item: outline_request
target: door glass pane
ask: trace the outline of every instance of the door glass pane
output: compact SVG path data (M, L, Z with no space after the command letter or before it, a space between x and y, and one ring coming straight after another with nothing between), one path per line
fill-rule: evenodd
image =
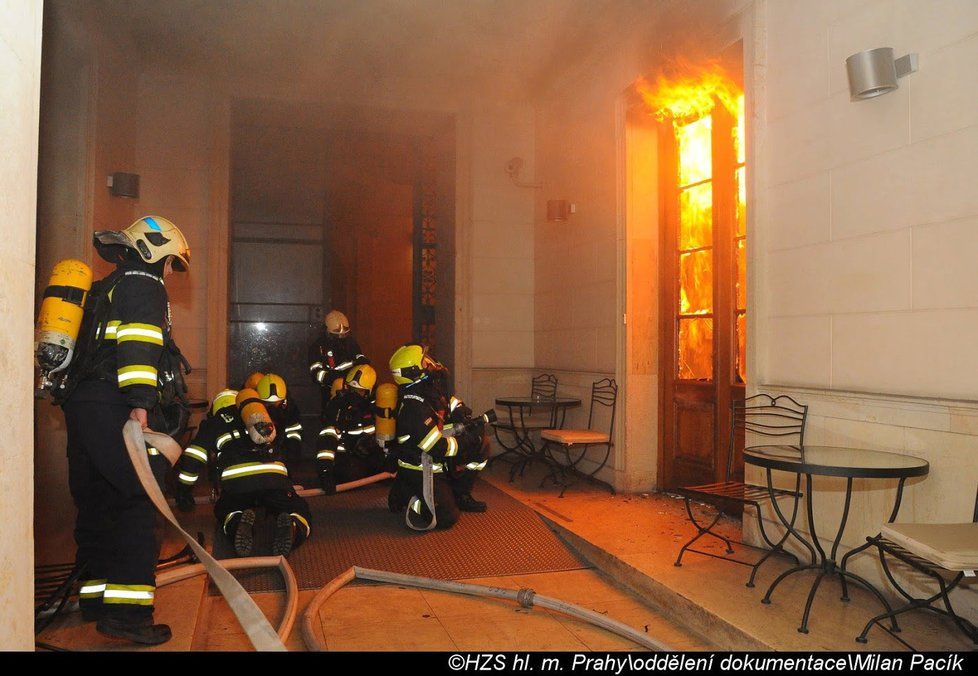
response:
M746 239L741 239L736 242L736 310L746 310Z
M712 249L680 254L680 314L707 314L713 312L713 253Z
M713 239L713 203L712 183L705 183L683 190L680 194L680 250L688 250L712 245Z
M745 135L745 98L743 94L739 94L737 102L737 117L736 126L733 132L736 155L738 164L744 164L746 160Z
M741 167L736 170L737 191L735 235L739 237L746 236L746 194L745 167Z
M746 383L746 314L738 314L736 320L736 326L737 346L735 375L736 373L736 381L740 383Z
M694 122L677 128L676 131L679 149L679 185L684 186L710 179L712 175L712 116L706 116Z
M710 380L713 376L713 317L679 319L679 335L678 378L685 380Z

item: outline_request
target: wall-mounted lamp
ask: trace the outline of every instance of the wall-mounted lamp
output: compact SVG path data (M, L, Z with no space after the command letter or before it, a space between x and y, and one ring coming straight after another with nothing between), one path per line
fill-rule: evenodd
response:
M547 200L547 221L558 222L567 221L572 213L576 213L576 205L571 203L567 200Z
M853 54L846 59L846 65L852 102L876 97L894 90L898 87L897 79L918 70L918 55L914 52L894 60L894 49L889 47L882 47Z
M140 176L137 174L121 172L115 172L107 177L107 185L111 194L114 196L138 199L140 186Z

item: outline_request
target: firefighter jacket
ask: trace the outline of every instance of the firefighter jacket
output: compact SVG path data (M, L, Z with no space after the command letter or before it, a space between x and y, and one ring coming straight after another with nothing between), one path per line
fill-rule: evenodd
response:
M281 443L288 454L290 458L300 458L302 449L302 437L303 429L300 410L293 399L289 398L277 405L267 404L266 408L276 427L278 433L282 438L276 442Z
M433 459L433 473L439 474L446 471L466 469L477 471L485 467L485 461L478 458L481 450L481 437L465 431L463 411L469 411L462 401L453 395L445 396L425 381L400 387L399 405L397 415L398 468L421 472L421 453L428 453Z
M220 478L221 495L229 495L270 490L290 490L292 486L285 460L284 436L278 428L275 441L271 444L255 444L242 424L241 429L234 429L218 438L216 445L218 450L217 461Z
M324 331L319 339L311 346L309 357L310 365L309 369L312 377L323 388L328 391L333 381L339 377L344 377L349 369L356 365L369 363L369 359L363 354L356 340L351 335L341 339Z
M83 379L99 380L116 384L127 405L133 408L153 409L160 401L158 390L174 375L171 369L162 366L166 362L164 344L171 344L169 306L163 279L152 272L133 264L120 268L117 279L108 293L110 306L106 319L94 328L99 347L93 356L89 372L81 375Z
M200 425L191 443L183 452L177 466L178 480L182 485L193 487L202 473L211 461L217 461L219 450L231 440L247 434L237 407L233 405L222 408L214 415L208 416Z
M344 453L356 454L365 458L372 453L382 452L375 440L375 406L373 400L350 391L343 391L331 400L327 413L328 417L319 435L317 451L317 469L319 473L332 472L337 454Z

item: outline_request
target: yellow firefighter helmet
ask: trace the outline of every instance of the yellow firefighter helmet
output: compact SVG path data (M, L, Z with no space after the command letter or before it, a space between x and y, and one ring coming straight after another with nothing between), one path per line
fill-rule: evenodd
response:
M347 386L358 389L367 391L368 393L372 391L377 379L376 371L369 364L361 364L350 369L346 375L345 380Z
M277 405L286 400L287 392L286 383L282 377L273 373L267 373L258 383L256 389L261 400L268 403Z
M218 393L214 398L212 404L212 414L216 415L220 410L229 406L233 406L236 404L237 390L225 389Z
M409 343L397 349L391 357L389 362L391 371L396 383L400 385L406 385L417 381L424 377L430 371L444 368L428 354L428 347L419 344Z

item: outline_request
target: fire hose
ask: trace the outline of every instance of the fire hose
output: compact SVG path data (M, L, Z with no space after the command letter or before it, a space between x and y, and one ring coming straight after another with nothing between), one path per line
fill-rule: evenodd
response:
M539 595L530 589L514 590L393 573L354 566L339 575L322 588L310 602L303 613L300 623L303 639L310 650L325 651L326 647L317 634L316 629L318 612L327 599L345 585L355 579L359 579L481 597L507 599L518 603L525 608L531 608L535 605L560 612L582 620L623 637L653 651L673 651L671 646L604 615L561 600Z
M284 641L287 637L294 619L297 594L291 593L280 634L277 633L254 601L230 572L229 568L248 568L278 565L286 579L287 589L295 591L295 579L284 557L266 557L258 559L240 559L227 562L223 565L211 556L192 536L182 529L166 501L149 465L147 443L153 446L174 466L182 452L179 446L170 436L149 430L143 430L137 421L131 420L124 425L123 435L129 456L142 486L157 509L177 530L202 564L169 571L160 577L168 583L204 572L208 573L228 603L252 644L257 650L274 651L286 651Z

